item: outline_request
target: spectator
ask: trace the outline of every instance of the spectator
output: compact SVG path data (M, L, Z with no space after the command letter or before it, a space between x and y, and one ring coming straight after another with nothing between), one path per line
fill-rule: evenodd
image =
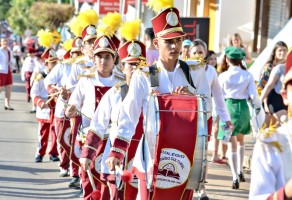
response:
M182 46L181 59L185 60L186 59L190 58L190 47L192 44L192 42L191 41L186 39L186 40L183 41Z
M245 56L242 62L243 66L246 67L247 67L247 64L251 64L252 62L252 58L246 47L242 44L242 40L241 36L237 33L233 33L235 34L231 35L229 43L230 45L228 46L233 46L241 49L245 52ZM220 63L223 61L225 53L225 51L223 51L219 59Z
M1 38L1 40L0 45L1 43L0 52L0 92L4 86L5 90L5 107L4 105L5 110L14 110L10 105L11 92L12 88L12 78L11 67L13 63L12 62L12 54L8 47L8 39L6 38Z
M17 69L17 73L21 72L20 71L20 65L19 61L20 63L21 53L21 49L19 44L17 43L19 42L14 41L13 44L13 56L15 60L15 62Z
M159 56L159 52L156 48L153 43L153 40L155 37L153 30L153 28L146 28L145 32L144 33L144 43L146 47L146 60L148 61L149 65L153 65L155 61L157 61Z

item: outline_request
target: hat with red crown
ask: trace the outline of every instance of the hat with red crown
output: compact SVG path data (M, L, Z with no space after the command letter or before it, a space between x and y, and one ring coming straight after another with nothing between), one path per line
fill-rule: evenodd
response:
M149 0L147 4L148 6L158 13L155 17L151 19L151 21L153 28L154 33L156 37L164 39L170 39L184 36L186 35L182 28L178 9L173 7L173 0Z
M42 59L46 62L55 62L59 60L57 56L56 52L53 48L49 48L47 49L46 49L44 53L43 53L41 57L42 57Z
M90 25L86 26L84 29L83 27L82 34L82 41L85 42L91 39L96 39L97 35L96 37L96 27L93 25Z
M119 49L119 54L121 62L139 62L142 60L146 60L146 48L144 44L136 39L139 33L141 22L140 20L134 20L132 21L124 22L120 29L121 36L125 38L127 40Z
M117 48L119 48L120 44L120 41L115 34L111 36L111 39Z
M95 54L102 52L108 52L113 54L116 55L117 48L112 40L110 36L103 35L99 37L95 40L94 45L94 54Z
M73 40L72 46L71 53L77 52L81 52L82 44L82 38L80 37L75 37Z
M31 47L27 49L27 53L32 54L36 52L35 48Z
M63 56L63 60L67 60L67 59L71 58L71 50L67 50L65 54Z

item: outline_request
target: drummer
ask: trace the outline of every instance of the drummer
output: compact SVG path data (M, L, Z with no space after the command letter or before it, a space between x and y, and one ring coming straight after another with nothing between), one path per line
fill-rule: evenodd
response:
M81 77L74 90L69 100L69 105L65 111L65 115L70 118L73 118L80 115L78 111L82 111L82 126L87 128L90 124L89 118L93 118L92 117L99 102L102 97L109 88L113 86L119 81L112 72L116 59L117 53L117 49L114 43L110 37L105 35L102 35L96 39L93 46L94 59L97 70L93 73L86 76ZM86 171L81 170L82 185L84 193L84 198L86 198L90 195L93 190L90 184Z
M290 69L285 76L283 82L283 87L281 92L285 105L291 108L288 110L288 117L282 117L281 119L282 125L277 129L274 127L270 127L268 131L262 131L255 145L253 153L251 181L249 199L266 199L270 194L275 193L271 199L280 199L276 197L284 196L284 191L286 192L283 186L292 178L292 172L291 168L292 158L292 138L291 134L292 128L291 107L292 103L292 72ZM277 190L280 190L277 195Z
M145 45L139 41L135 40L136 36L135 34L128 34L126 30L131 31L130 27L132 27L139 31L140 23L141 22L135 23L137 20L127 22L120 28L124 30L122 32L122 37L130 41L125 42L119 49L119 54L122 66L121 67L125 78L125 82L120 82L110 89L102 98L96 110L90 125L90 129L87 136L85 144L83 148L83 154L81 155L80 162L84 169L88 169L93 162L94 164L93 155L103 153L101 166L94 166L101 169L101 179L107 181L110 191L110 197L107 196L106 188L102 184L101 195L102 195L101 199L124 199L135 199L138 191L129 184L125 187L125 190L119 191L115 183L114 173L109 171L105 163L106 160L116 134L118 116L120 107L127 93L133 71L135 70L141 61L146 61L146 54ZM141 138L142 132L142 123L140 123L136 130L136 135L134 143ZM100 146L106 144L104 152L97 151L93 153L92 149L101 149ZM107 129L109 129L109 136L112 140L107 143L101 140L107 140ZM135 53L135 47L140 48L141 52L139 54ZM135 149L131 152L133 156L136 152ZM128 162L123 164L128 165Z
M207 108L211 112L211 104L210 91L204 68L200 67L194 70L190 70L189 66L183 61L179 60L179 55L181 51L183 38L186 34L184 33L180 23L179 12L175 7L168 6L161 12L151 20L155 35L154 44L159 51L159 59L156 64L158 76L158 86L155 88L156 92L163 94L167 93L186 94L202 94L206 96ZM108 159L107 160L107 164L110 170L114 170L116 165L118 165L124 157L132 137L135 133L135 129L139 119L141 109L146 110L148 102L149 95L152 91L151 85L150 76L142 70L136 70L133 75L127 96L123 102L120 112L118 131L118 135L115 140ZM188 67L190 75L186 77L181 67ZM184 193L184 198L187 198L194 193L191 190L191 194L187 192ZM167 15L174 16L169 19L171 20L166 20Z

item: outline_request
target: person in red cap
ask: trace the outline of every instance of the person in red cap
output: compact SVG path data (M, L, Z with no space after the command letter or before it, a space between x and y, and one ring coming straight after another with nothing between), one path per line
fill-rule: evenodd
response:
M90 120L103 95L114 85L115 85L118 80L112 73L116 59L117 53L117 49L110 36L103 35L95 40L94 45L94 59L95 65L94 69L96 69L93 73L87 74L81 77L69 99L68 106L65 111L65 115L69 118L73 118L81 114L83 131L90 125ZM93 190L90 184L88 176L85 170L81 170L82 185L85 199L89 197ZM96 178L99 178L98 173L92 170L92 172ZM97 187L101 188L100 182L96 182ZM83 134L79 137L85 137Z
M53 121L53 117L55 104L53 101L48 101L48 93L44 83L44 79L50 72L55 66L58 60L53 49L49 48L42 55L42 59L44 59L46 64L46 69L43 71L36 74L36 78L32 86L31 93L30 93L34 103L37 107L36 116L39 123L38 134L38 145L35 160L35 162L42 162L47 148L49 135L51 135L51 146L50 150L48 154L50 155L50 160L54 161L58 161L58 155L56 139L55 128Z
M106 185L102 183L101 194L101 199L136 199L137 194L138 192L136 183L138 179L134 179L132 183L125 183L123 189L119 189L115 182L115 176L113 172L109 170L105 163L106 160L110 151L111 146L116 135L117 122L119 114L119 109L127 93L131 78L133 73L141 62L146 62L146 49L144 44L139 41L135 40L136 36L131 34L132 38L128 38L125 35L121 34L122 37L126 37L129 41L125 42L119 49L119 54L122 73L116 75L126 81L121 81L109 90L102 98L97 108L91 121L90 126L83 150L81 155L80 162L83 168L86 169L93 165L101 171L101 180L106 181ZM124 164L125 168L130 169L132 160L135 154L138 143L143 133L142 122L141 119L138 127L137 127L135 135L129 149L127 160ZM126 29L132 33L131 28L121 26L121 29ZM133 29L139 30L140 25L138 22ZM94 161L94 157L100 157L101 162ZM142 50L138 52L134 52L135 50L134 46ZM110 191L108 195L107 185Z
M68 175L68 171L70 163L70 158L69 160L70 152L70 146L68 141L69 137L68 137L70 130L70 121L64 117L64 111L65 105L62 99L67 99L69 95L68 91L65 87L66 82L71 72L72 64L77 57L82 55L81 50L82 45L82 41L81 37L75 37L72 43L72 48L68 50L63 57L63 62L59 62L49 75L45 78L45 85L48 91L56 85L59 89L59 95L57 100L56 105L54 116L56 126L57 138L61 160L60 167L62 168L59 176L63 177ZM79 168L78 165L71 161L71 176L73 177L69 185L70 188L80 188L79 174L78 172Z
M173 7L173 3L152 19L152 24L155 35L154 44L159 51L160 55L156 65L136 71L133 75L128 93L122 105L119 115L117 136L115 139L108 158L107 163L109 170L114 170L116 165L120 164L128 150L131 139L134 134L141 110L143 110L144 118L147 111L149 97L152 94L164 94L168 93L173 94L184 94L188 96L199 94L204 96L204 100L206 103L207 111L211 111L211 103L210 90L203 65L198 65L191 68L183 61L179 60L179 55L181 51L183 38L185 35L180 22L179 11ZM153 199L191 199L193 195L193 190L187 189L185 185L186 181L181 182L174 179L172 183L163 183L165 179L161 178L160 181L152 182L147 188L153 191ZM164 175L167 176L166 170L177 170L174 166L170 164L164 166L160 166L160 162L154 159L155 170L159 167L166 167L158 169L162 171L159 175L157 171L152 172L154 177L160 176ZM150 183L152 178L145 171L149 169L142 163L138 162L136 166L139 164L144 171L144 179L139 180L146 182L144 186L146 189L146 183ZM188 158L189 162L185 161L184 168L179 168L186 179L190 173L187 169L192 158ZM195 137L195 133L190 133L191 130L181 127L180 130L184 132L177 132L177 138L182 134L188 133ZM171 141L176 145L182 140L182 136L180 139L172 138L166 138L164 142ZM155 151L161 145L163 145L159 139L161 134L155 135L159 143L154 150L153 146L149 147ZM147 146L145 143L138 148L141 152L145 152ZM185 144L180 144L181 148L196 148ZM162 150L166 155L174 155L168 150ZM138 52L142 49L135 45L134 52ZM163 124L167 127L171 127L173 124ZM146 199L150 197L145 194L142 199ZM190 138L184 142L190 142L194 140ZM177 173L173 171L173 177L177 177ZM171 94L168 98L176 99ZM171 151L178 152L174 147ZM206 123L204 117L202 123ZM162 185L156 187L154 184ZM208 118L211 116L208 112ZM192 126L195 124L187 124ZM158 151L157 155L161 155ZM143 156L139 157L143 160Z
M1 38L0 47L0 93L3 87L5 88L5 107L4 105L5 110L14 110L10 105L11 92L12 88L12 82L13 84L12 78L11 67L13 63L12 62L12 54L8 47L8 39L6 38Z
M22 66L21 73L21 78L24 82L25 81L26 94L27 98L27 102L30 102L31 98L30 96L31 84L31 80L34 69L36 64L36 60L35 53L36 53L35 49L31 47L27 49L27 56L24 61ZM32 110L29 112L34 113L36 112L36 110L33 102L32 104Z

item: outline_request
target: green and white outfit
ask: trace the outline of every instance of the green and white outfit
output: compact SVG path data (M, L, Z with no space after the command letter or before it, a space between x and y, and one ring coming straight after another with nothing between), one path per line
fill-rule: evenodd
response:
M249 134L251 131L250 120L250 116L249 109L247 104L247 100L250 100L252 104L256 107L260 107L261 105L260 101L257 94L256 89L255 83L252 75L248 71L244 70L237 66L233 66L219 76L219 83L222 89L226 105L232 122L234 126L234 131L233 129L232 137L238 135L239 133L244 134ZM220 122L220 126L218 135L218 139L223 139L224 133L222 129L223 122Z

